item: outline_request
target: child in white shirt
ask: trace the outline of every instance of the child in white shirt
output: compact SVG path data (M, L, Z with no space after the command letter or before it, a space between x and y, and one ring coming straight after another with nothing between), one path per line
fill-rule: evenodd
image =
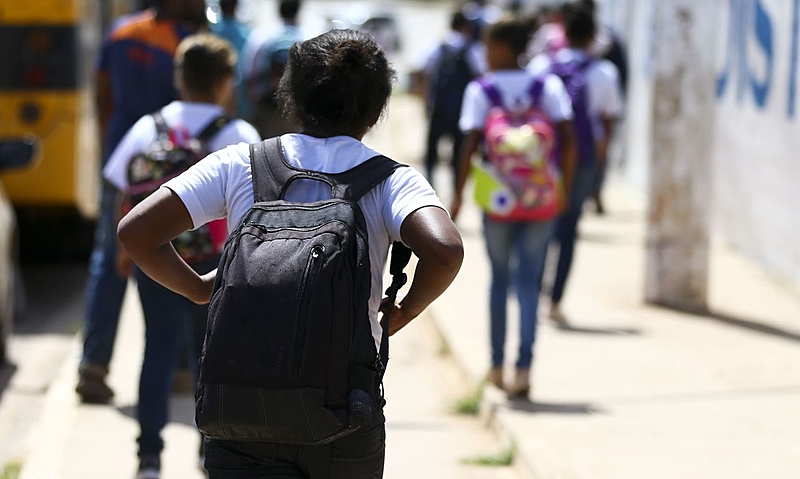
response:
M292 46L277 97L285 112L302 127L301 133L280 136L284 156L291 166L330 173L342 172L366 161L376 153L360 142L364 135L380 119L389 98L394 73L384 53L370 35L348 30L334 30ZM217 272L201 275L189 268L169 245L170 238L213 219L227 217L228 225L236 225L244 213L255 203L248 145L236 145L211 155L182 175L174 179L133 209L121 222L118 234L122 244L141 268L156 281L200 304L209 302ZM379 340L383 272L391 241L403 241L419 259L408 294L393 308L389 335L404 327L448 287L460 267L463 255L460 235L428 182L413 168L400 168L358 201L366 221L372 279L369 313L373 334ZM293 476L315 478L383 477L385 430L382 412L376 421L324 446L307 446L206 439L206 468L211 478L231 477L232 470L243 477ZM284 196L287 200L309 202L330 197L330 188L313 181L294 181Z
M191 357L188 364L197 365L207 314L207 306L197 304L155 282L139 269L134 270L132 262L123 248L119 248L117 264L118 273L124 277L135 274L145 320L145 348L139 386L139 399L137 414L140 426L138 478L159 478L160 454L164 446L160 433L166 424L173 375L181 347L187 342ZM177 48L175 80L181 100L170 103L159 111L167 126L170 141L180 144L194 138L210 123L224 114L224 106L228 104L233 91L236 54L227 42L208 33L186 37ZM157 130L153 115L148 115L138 120L126 134L113 152L103 171L105 178L123 193L129 190L129 164L134 157L148 149L157 139ZM260 139L254 127L242 120L232 120L223 126L208 142L210 152L239 142L251 143ZM210 257L187 266L201 275L216 269L220 249Z
M510 396L527 398L530 386L529 379L536 328L540 281L553 221L502 221L488 214L484 216L484 233L492 270L490 297L491 343L491 367L488 377L489 382L505 390L503 379L504 347L506 332L506 306L512 272L513 256L517 258L516 287L520 304L520 344L514 381L506 390ZM518 19L500 20L487 29L485 40L490 71L480 81L473 81L466 89L459 126L465 134L458 180L451 210L454 219L460 210L463 192L470 169L471 158L484 140L484 127L493 104L482 83L490 82L496 89L504 108L523 110L529 107L533 101L530 87L538 78L519 66L519 59L525 54L529 37L528 25ZM548 75L540 79L543 83L537 106L555 126L561 157L558 162L567 192L571 183L574 158L571 103L561 80L553 75Z

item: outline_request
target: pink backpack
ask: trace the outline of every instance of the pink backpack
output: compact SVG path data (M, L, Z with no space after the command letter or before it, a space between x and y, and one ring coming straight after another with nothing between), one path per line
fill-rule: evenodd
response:
M538 108L544 85L543 77L535 79L528 90L532 100L530 107L522 111L512 111L504 107L499 91L489 78L483 77L478 81L492 103L484 128L484 139L485 157L478 169L482 170L476 177L476 199L490 218L499 221L546 221L554 218L561 213L563 202L563 189L560 171L557 164L557 137L553 122Z

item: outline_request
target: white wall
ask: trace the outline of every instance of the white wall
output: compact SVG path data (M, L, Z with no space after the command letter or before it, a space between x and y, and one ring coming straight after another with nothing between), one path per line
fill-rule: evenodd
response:
M716 2L719 15L708 19L710 27L718 31L718 42L708 47L716 50L717 66L717 101L715 134L708 140L713 142L713 219L715 232L747 255L755 258L769 271L800 285L800 123L800 85L798 79L800 0L701 0ZM637 186L646 189L650 148L652 90L649 72L651 47L652 0L601 0L601 17L625 37L629 49L630 81L626 127L624 173Z

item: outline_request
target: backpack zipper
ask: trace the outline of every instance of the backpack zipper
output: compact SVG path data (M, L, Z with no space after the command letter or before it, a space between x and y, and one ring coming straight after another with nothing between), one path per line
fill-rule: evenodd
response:
M300 300L295 333L293 357L291 371L291 376L295 378L299 377L306 345L308 324L310 319L310 308L316 288L316 282L324 259L323 254L325 250L324 246L320 245L314 245L311 250L301 285ZM309 292L308 297L305 296L307 291Z

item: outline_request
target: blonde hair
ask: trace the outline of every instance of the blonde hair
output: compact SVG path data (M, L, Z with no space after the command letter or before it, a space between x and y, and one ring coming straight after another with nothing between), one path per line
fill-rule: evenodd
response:
M237 54L229 42L215 35L208 33L201 33L188 36L178 45L174 61L174 72L175 86L180 90L196 93L202 93L211 92L222 81L234 75L237 58Z

